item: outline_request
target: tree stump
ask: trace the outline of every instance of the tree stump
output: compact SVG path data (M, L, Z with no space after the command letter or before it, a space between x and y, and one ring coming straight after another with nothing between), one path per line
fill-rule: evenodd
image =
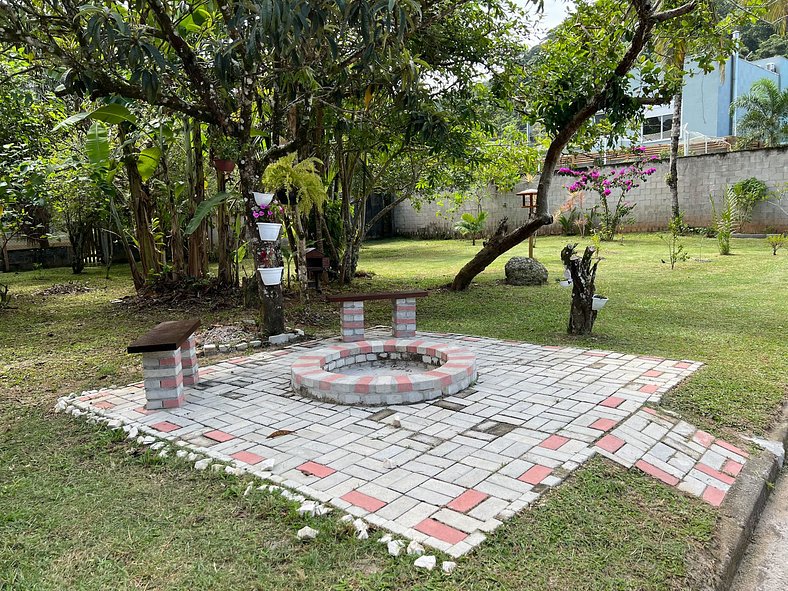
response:
M594 284L598 261L592 265L591 260L595 251L595 247L587 246L581 259L573 254L576 245L568 245L562 252L562 257L568 265L572 279L572 297L568 329L568 334L579 335L586 335L591 333L597 314L593 309L593 298L595 290Z

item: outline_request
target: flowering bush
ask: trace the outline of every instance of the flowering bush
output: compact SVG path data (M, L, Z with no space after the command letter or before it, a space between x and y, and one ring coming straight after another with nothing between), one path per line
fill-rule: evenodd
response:
M277 214L271 207L266 205L267 206L257 207L253 208L252 213L253 216L258 223L275 222ZM281 210L281 206L279 209Z
M613 240L619 226L633 211L635 204L625 199L625 195L633 189L637 187L657 170L652 166L648 166L650 161L657 159L657 156L647 157L642 154L646 148L638 147L635 151L641 154L640 158L635 162L619 169L614 169L608 172L603 172L596 169L590 170L575 170L563 167L558 170L559 174L574 177L574 182L566 187L570 193L576 193L587 190L596 191L599 195L601 208L600 217L600 236L602 240L609 241Z

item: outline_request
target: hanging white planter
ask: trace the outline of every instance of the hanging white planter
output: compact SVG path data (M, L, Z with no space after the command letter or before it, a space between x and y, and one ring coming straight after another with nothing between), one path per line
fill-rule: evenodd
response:
M567 279L560 281L560 286L563 287L571 287L572 283L572 280L570 279Z
M281 282L284 267L273 267L269 268L259 267L257 269L261 276L263 283L268 286L279 285Z
M258 222L257 225L259 236L262 241L272 242L278 239L281 228L281 223L272 223Z
M570 280L570 282L572 278L571 275L571 271L567 268L565 268L563 274L565 279Z
M592 299L592 310L597 311L601 310L606 304L609 298L599 295L595 294Z
M273 199L274 195L273 193L252 192L256 203L258 207L263 207L269 205Z

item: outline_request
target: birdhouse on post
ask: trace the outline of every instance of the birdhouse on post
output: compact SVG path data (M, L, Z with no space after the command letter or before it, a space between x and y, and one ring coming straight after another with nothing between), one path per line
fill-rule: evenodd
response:
M536 203L537 191L536 189L526 189L516 194L522 197L522 208L526 208L529 209L528 216L529 219L534 217L537 205ZM533 252L535 240L535 231L529 238L529 258L533 258Z

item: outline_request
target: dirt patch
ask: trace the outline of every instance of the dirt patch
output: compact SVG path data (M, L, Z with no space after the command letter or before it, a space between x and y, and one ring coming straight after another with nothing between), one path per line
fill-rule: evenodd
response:
M46 296L61 295L68 295L92 292L94 288L90 287L87 282L71 281L66 283L56 284L46 289L34 292L34 295Z
M236 344L242 342L246 342L259 338L256 334L255 326L242 323L228 325L214 325L198 331L195 336L198 346L202 346L206 344Z

